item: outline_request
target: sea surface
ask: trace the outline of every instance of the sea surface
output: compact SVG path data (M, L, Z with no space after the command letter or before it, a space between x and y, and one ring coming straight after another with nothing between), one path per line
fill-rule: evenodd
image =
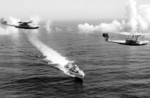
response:
M32 45L27 38L24 30L20 30L18 34L4 35L0 36L0 98L150 98L150 45L140 46L126 46L112 43L108 43L104 41L100 32L95 33L91 34L81 34L78 30L77 25L85 22L74 22L69 21L67 22L54 22L51 26L51 32L48 32L45 28L39 30L39 39L45 44L59 53L63 56L70 60L73 60L85 73L85 77L82 83L78 82L72 77L66 75L61 71L54 68L49 64L43 60L44 57L41 52ZM90 22L88 23L98 24L99 22Z

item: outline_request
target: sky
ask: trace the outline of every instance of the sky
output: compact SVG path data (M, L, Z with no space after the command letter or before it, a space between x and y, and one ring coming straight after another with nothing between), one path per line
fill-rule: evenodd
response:
M10 17L10 16L14 17L23 18L31 16L38 16L42 18L42 19L61 20L88 20L107 19L113 19L124 18L125 14L125 6L128 0L0 0L0 17ZM135 0L137 3L137 5L146 4L150 4L150 0Z

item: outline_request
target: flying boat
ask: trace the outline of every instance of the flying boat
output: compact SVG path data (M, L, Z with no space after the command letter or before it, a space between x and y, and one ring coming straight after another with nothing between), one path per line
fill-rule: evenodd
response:
M33 21L22 22L22 21L17 22L14 24L8 22L3 18L1 18L0 21L1 24L9 26L12 26L16 28L25 29L38 29L40 27L38 25L33 23Z
M134 32L136 33L125 32L121 32L116 34L120 34L124 36L125 38L125 40L111 40L109 37L108 33L104 33L102 34L105 39L105 41L113 43L117 43L123 45L138 46L146 45L150 42L147 40L142 40L144 37L150 35L148 33Z

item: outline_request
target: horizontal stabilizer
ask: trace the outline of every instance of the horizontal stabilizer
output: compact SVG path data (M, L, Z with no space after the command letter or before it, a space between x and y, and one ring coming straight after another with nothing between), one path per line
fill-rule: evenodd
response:
M1 24L7 25L7 21L3 18L1 18L0 21Z
M108 33L103 33L103 37L105 38L105 41L108 41L109 37Z

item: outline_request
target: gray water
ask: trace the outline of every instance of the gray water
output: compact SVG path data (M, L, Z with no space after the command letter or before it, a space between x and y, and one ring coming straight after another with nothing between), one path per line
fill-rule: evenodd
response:
M47 34L45 29L41 30L40 31L39 39L44 43L55 50L62 55L66 57L70 60L74 60L79 67L85 72L85 78L82 84L77 81L73 78L64 74L63 72L56 69L47 64L43 59L42 53L34 47L32 45L27 39L26 35L21 30L17 37L10 35L4 36L0 36L0 98L149 98L150 96L150 45L140 46L141 47L131 46L126 46L115 44L105 42L100 33L91 34L91 35L82 34L78 33L77 24L78 23L66 22L52 24L52 32L49 34Z

